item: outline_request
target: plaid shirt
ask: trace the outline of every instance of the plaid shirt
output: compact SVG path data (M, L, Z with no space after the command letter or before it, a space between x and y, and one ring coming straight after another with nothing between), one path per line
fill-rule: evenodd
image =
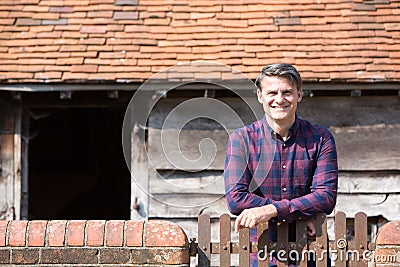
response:
M265 117L261 120L234 131L230 136L227 148L224 176L226 196L229 209L235 215L240 214L244 209L272 204L278 209L278 221L302 219L306 220L317 213L323 212L328 214L332 212L336 202L338 177L337 154L333 136L327 129L296 117L295 122L289 131L289 136L285 141L270 128Z

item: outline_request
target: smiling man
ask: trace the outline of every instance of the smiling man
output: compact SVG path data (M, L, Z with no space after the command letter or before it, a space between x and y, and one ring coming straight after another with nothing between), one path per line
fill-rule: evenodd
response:
M251 228L251 241L256 242L256 226L261 222L269 221L269 241L276 241L276 226L278 221L288 221L303 220L307 221L309 237L315 235L315 229L314 216L318 213L331 213L336 203L338 171L336 147L332 134L325 128L297 117L296 113L297 105L302 99L302 80L300 74L291 64L274 64L266 66L256 80L258 102L262 104L265 114L263 119L236 130L230 135L227 150L224 175L226 195L229 209L232 213L238 216L235 222L235 230L244 227ZM294 223L289 226L291 232L289 239L293 238L295 234ZM257 266L257 258L252 254L251 266ZM273 267L276 263L276 258L269 264Z

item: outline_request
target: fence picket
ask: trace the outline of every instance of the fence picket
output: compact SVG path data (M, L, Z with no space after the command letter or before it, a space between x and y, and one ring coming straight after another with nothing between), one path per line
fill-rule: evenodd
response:
M345 213L341 212L337 212L335 216L335 225L334 223L335 229L334 228L335 234L335 242L334 247L336 251L335 263L335 267L346 267L346 257L347 249L346 228L346 217Z
M328 243L327 228L327 224L326 215L322 213L316 215L316 225L317 226L316 233L316 243L315 247L316 255L316 267L325 267L327 266L328 258Z
M288 258L289 246L289 242L288 223L284 222L283 222L278 225L277 234L277 259L278 257L277 266L279 267L288 266L288 261L279 260L279 258L283 259L284 258ZM281 251L287 251L284 255Z
M239 266L242 267L250 267L250 250L251 246L250 241L250 232L249 228L241 228L239 231Z
M363 259L362 258L363 252L368 249L367 238L367 216L366 214L362 212L358 212L355 216L354 222L355 238L355 246L354 250L358 250L360 258L360 260L356 260L355 266L358 267L365 267L367 266L367 262Z
M203 214L199 216L198 221L198 232L199 236L198 241L198 266L207 267L209 267L211 263L211 229L210 216L206 214Z
M268 239L268 222L264 222L259 224L257 228L258 236L258 251L262 250L264 252L262 253L258 253L259 257L258 258L258 267L268 267L268 259L269 261L268 249L267 245L269 240Z
M231 266L231 254L239 254L239 267L250 267L250 253L259 251L258 267L263 267L268 266L269 255L269 251L275 250L278 260L277 264L279 267L288 266L292 261L288 260L298 255L299 259L296 263L296 266L303 267L307 266L307 259L310 255L310 251L315 251L315 267L327 267L329 261L334 259L336 267L356 266L357 267L367 267L367 263L362 257L364 251L368 249L368 240L367 215L361 212L357 213L354 220L355 241L346 241L346 215L342 212L336 212L334 223L335 233L335 241L329 241L327 233L327 219L325 214L317 214L316 219L316 241L309 243L307 236L306 225L305 221L296 221L296 238L295 242L289 242L289 224L285 222L279 224L277 228L277 242L271 243L268 237L268 223L260 223L257 228L258 232L258 242L254 243L250 242L250 229L242 227L239 231L239 242L231 242L231 219L228 213L220 216L220 231L219 242L215 243L211 243L211 224L209 215L200 215L198 219L198 245L193 240L191 244L190 255L198 255L198 267L211 266L211 254L220 254L220 262L219 266L226 267ZM328 257L330 250L329 242L331 242L332 247L336 252L332 255L332 259ZM293 252L295 248L297 251L297 255ZM283 257L287 260L282 261Z
M298 220L297 222L296 220L296 248L299 258L299 259L296 266L302 267L306 267L307 265L307 258L303 256L303 251L307 249L307 235L306 222L302 220Z
M230 267L231 257L231 226L230 217L228 214L224 214L220 216L220 244L219 248L220 258L220 266L223 267Z

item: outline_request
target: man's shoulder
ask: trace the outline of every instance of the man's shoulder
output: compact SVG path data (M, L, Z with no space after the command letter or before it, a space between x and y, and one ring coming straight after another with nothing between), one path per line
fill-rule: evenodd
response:
M248 139L253 139L259 137L261 133L262 129L262 120L258 120L260 121L255 121L251 123L235 129L231 135L234 136L235 136Z
M235 129L234 132L241 133L248 133L246 134L255 133L259 133L261 131L262 125L262 120L258 120L239 128Z
M320 136L324 138L329 138L333 137L332 133L325 127L321 125L314 123L311 122L307 120L298 118L299 122L299 126L303 134L309 134L313 136Z

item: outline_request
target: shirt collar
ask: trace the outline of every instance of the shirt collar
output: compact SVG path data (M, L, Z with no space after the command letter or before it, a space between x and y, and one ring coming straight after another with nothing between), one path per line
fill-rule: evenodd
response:
M264 115L262 122L264 130L265 128L267 133L268 132L270 133L272 138L276 139L277 135L267 122L266 115ZM299 127L299 119L296 113L295 120L295 121L289 130L289 138L290 138L296 134Z

